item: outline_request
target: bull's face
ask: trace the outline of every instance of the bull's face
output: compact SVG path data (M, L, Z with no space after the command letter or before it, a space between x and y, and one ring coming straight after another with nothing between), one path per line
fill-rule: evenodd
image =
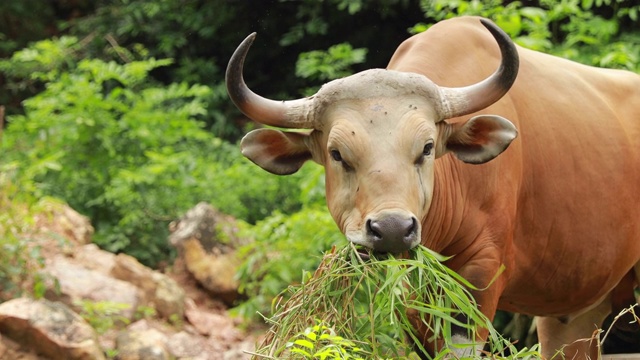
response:
M450 124L443 120L479 110L498 100L510 87L517 72L517 56L509 38L490 24L489 28L498 40L503 56L503 63L496 73L481 83L460 89L442 88L421 75L384 70L370 70L326 84L317 94L309 98L283 102L278 102L258 97L247 88L242 79L242 62L252 38L248 38L236 51L227 71L227 82L230 95L238 107L250 117L265 124L283 127L312 128L311 132L288 132L272 129L261 129L250 132L242 141L243 154L267 171L282 175L296 172L305 161L312 159L326 167L327 201L329 209L340 228L350 241L384 252L401 252L421 243L421 221L430 209L434 186L435 160L448 152L453 152L460 160L471 163L485 163L501 153L516 136L515 127L508 121L498 116L485 115L475 117L465 122Z
M331 125L319 136L317 149L322 152L321 161L326 168L327 202L331 213L341 229L350 241L369 247L381 252L401 252L420 243L421 221L429 207L433 190L434 162L437 155L438 129L430 106L421 97L408 97L369 99L357 101L347 100L328 110L326 121Z

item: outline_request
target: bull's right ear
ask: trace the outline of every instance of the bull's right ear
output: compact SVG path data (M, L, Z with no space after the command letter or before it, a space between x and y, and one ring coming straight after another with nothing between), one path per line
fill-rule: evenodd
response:
M241 140L241 150L243 155L256 164L265 170L278 175L288 175L294 173L300 169L306 160L310 160L312 156L307 143L309 136L308 134L297 132L285 132L278 130L265 128L251 131Z

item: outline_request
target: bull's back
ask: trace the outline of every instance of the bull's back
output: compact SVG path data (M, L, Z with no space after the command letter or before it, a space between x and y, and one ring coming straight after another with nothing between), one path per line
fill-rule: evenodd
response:
M640 191L640 76L628 72L598 69L527 50L521 50L521 75L509 96L516 110L522 165L521 187L518 192L517 220L514 241L517 257L515 279L505 296L515 309L524 308L530 313L545 314L549 308L561 313L575 311L586 302L594 302L607 293L640 258L640 207L637 202Z
M471 188L473 179L497 172L495 187L486 189L486 201L502 205L495 216L506 216L504 203L512 202L513 246L514 258L507 272L512 278L503 297L502 306L517 311L544 315L552 311L560 314L578 310L586 302L593 302L606 293L640 258L640 206L636 204L640 191L640 76L629 72L593 68L541 53L519 48L520 68L517 80L507 95L500 101L482 112L502 115L515 123L519 132L518 138L503 155L488 163L480 166L457 164ZM501 57L496 43L476 18L458 18L437 24L428 31L404 42L390 62L389 69L422 73L439 85L452 87L472 84L486 77L497 68ZM440 161L457 161L452 157L445 157ZM494 201L499 196L504 201Z

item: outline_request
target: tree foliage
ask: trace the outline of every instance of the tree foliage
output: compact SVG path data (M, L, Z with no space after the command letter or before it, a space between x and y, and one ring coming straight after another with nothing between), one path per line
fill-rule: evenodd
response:
M46 86L42 92L24 101L25 114L12 116L10 126L5 133L1 157L4 162L20 164L22 173L28 172L34 164L42 164L32 178L40 195L56 196L90 217L97 231L95 242L113 252L124 251L151 265L164 259L171 253L166 240L168 223L190 207L204 199L216 204L224 211L253 222L269 214L275 207L292 210L299 207L294 191L296 178L270 177L260 181L257 170L241 158L236 148L205 131L200 118L206 114L205 98L211 95L211 89L204 85L181 83L162 85L149 78L149 73L157 68L170 65L172 60L151 58L123 63L93 59L75 59L68 53L79 42L76 38L66 37L55 41L45 40L27 49L15 53L11 59L0 63L1 68L30 69L29 78L42 82Z

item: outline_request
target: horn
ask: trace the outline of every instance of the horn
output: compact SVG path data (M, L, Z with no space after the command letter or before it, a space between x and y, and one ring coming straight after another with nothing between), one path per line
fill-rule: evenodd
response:
M228 93L231 99L238 108L247 116L253 120L266 125L288 128L313 128L310 116L310 107L312 102L310 98L304 98L295 100L283 101L278 101L267 99L256 94L247 87L243 77L243 66L247 53L255 38L256 33L252 33L244 39L234 52L227 66L225 79Z
M500 66L492 75L480 82L466 87L456 88L452 88L440 87L444 103L443 119L452 118L459 116L470 114L483 109L491 105L500 99L512 86L517 76L519 65L519 58L516 47L507 34L490 20L484 19L480 19L481 23L489 30L499 45L502 60Z

